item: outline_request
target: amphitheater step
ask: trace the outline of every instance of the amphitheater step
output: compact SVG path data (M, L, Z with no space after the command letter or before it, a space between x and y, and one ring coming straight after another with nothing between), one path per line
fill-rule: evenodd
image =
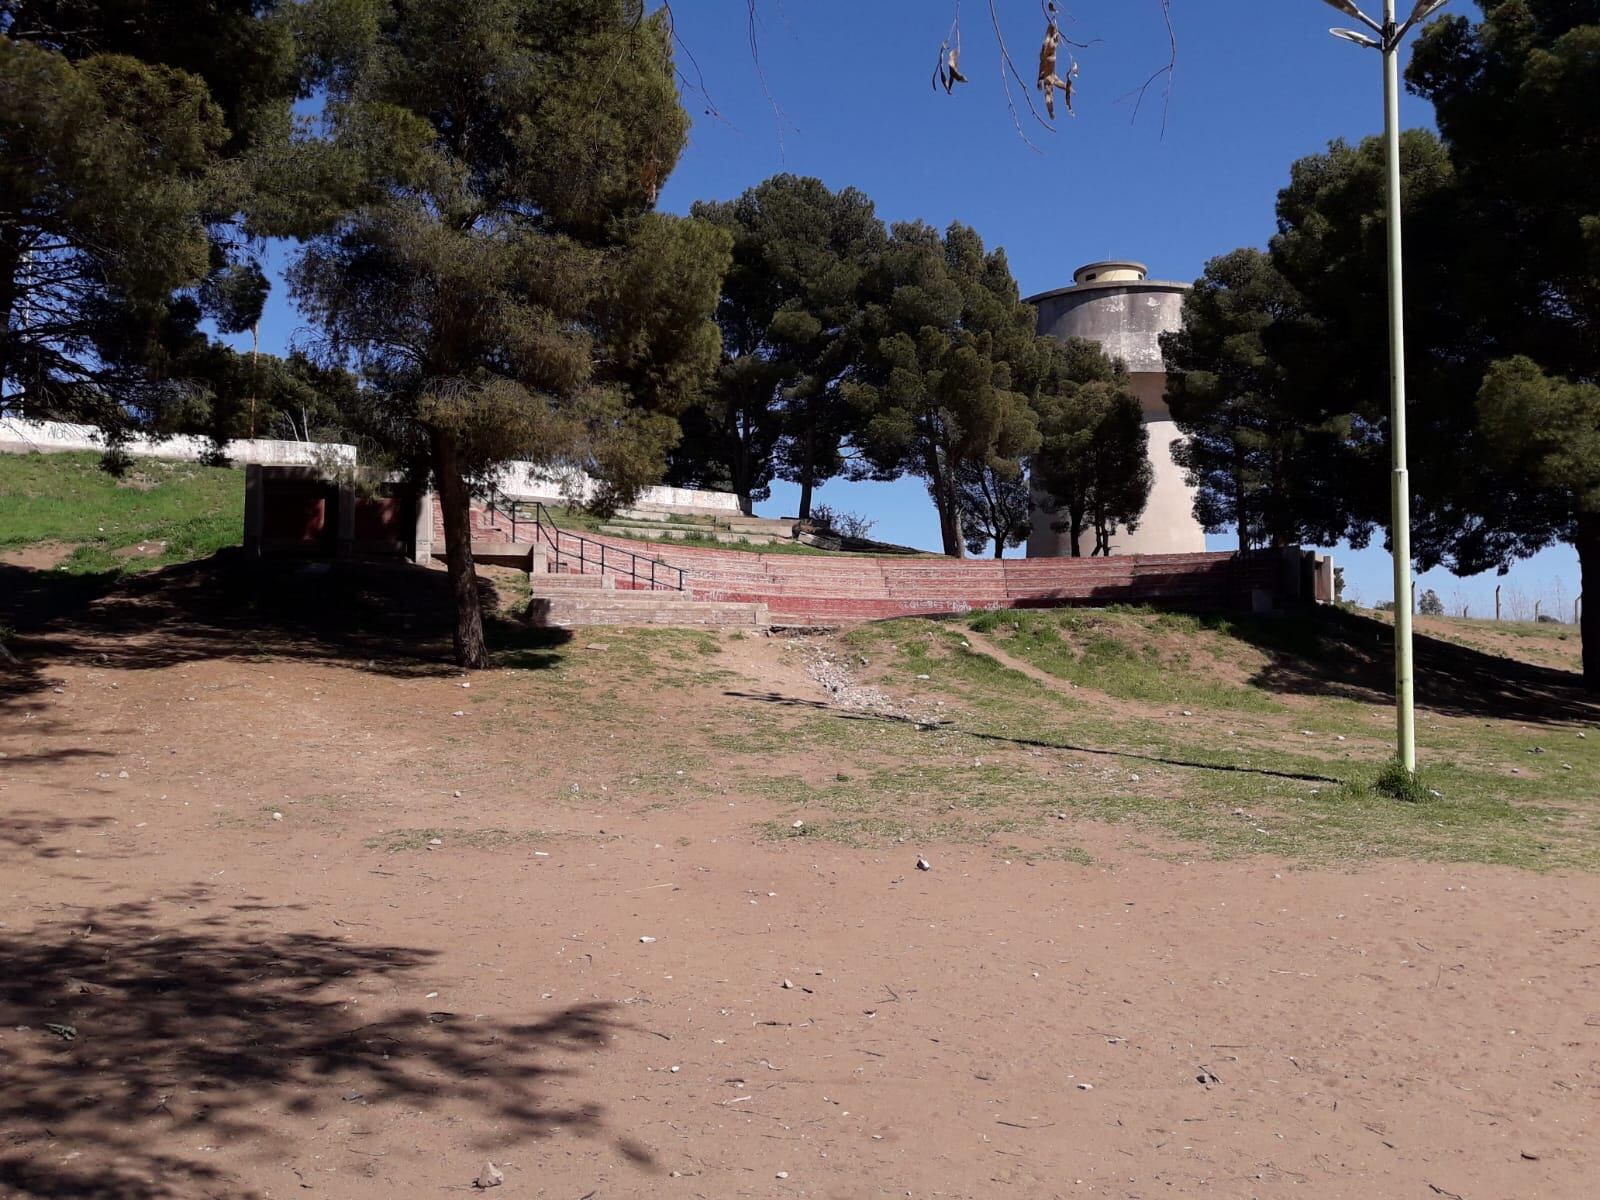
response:
M601 526L600 532L621 538L648 540L682 540L688 538L704 538L725 544L740 545L770 545L779 539L764 533L747 533L705 525L675 523L655 526L608 524Z
M599 593L535 596L530 602L528 612L530 623L541 626L566 628L584 626L638 626L692 628L765 628L770 623L766 604L692 600L677 592L607 592Z

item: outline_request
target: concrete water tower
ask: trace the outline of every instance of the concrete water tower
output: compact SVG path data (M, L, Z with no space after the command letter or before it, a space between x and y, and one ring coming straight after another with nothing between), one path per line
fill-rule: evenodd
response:
M1074 271L1073 284L1026 298L1038 308L1038 333L1064 339L1075 336L1098 342L1109 356L1126 364L1133 391L1142 404L1155 480L1145 513L1136 532L1121 531L1112 541L1113 554L1187 553L1205 551L1205 533L1193 515L1194 492L1171 457L1171 443L1180 437L1164 399L1166 371L1159 343L1159 334L1180 328L1182 302L1189 284L1148 280L1145 264L1133 261L1104 261L1085 265ZM1027 546L1028 557L1055 557L1070 554L1069 536L1050 529L1055 514L1036 507Z

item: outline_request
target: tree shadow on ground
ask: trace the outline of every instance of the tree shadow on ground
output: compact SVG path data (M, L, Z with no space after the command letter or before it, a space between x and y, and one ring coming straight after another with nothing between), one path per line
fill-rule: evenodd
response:
M1131 750L1091 746L1060 740L1049 740L965 728L951 720L942 718L935 722L902 715L861 711L843 711L825 702L787 696L774 692L761 693L726 691L722 694L730 698L793 707L800 707L823 711L842 719L910 726L918 732L952 733L977 739L1035 749L1045 749L1133 760L1168 766L1225 773L1238 773L1301 782L1337 784L1339 779L1315 773L1281 770L1226 763L1205 762Z
M453 674L450 637L455 617L446 573L392 560L310 561L254 558L230 549L203 560L122 578L76 576L0 564L0 616L22 635L11 642L18 661L0 669L0 708L44 687L40 663L71 656L84 664L120 670L157 668L203 659L304 662L341 665L395 677ZM479 579L490 643L501 664L536 669L556 665L567 631L534 628L507 612L510 601L490 580Z
M64 847L52 843L67 834L82 834L106 830L116 825L115 819L108 816L67 816L37 811L22 810L9 812L0 817L0 851L25 851L43 859L67 858L73 855Z
M1222 617L1227 633L1264 651L1269 661L1249 680L1254 686L1272 692L1336 698L1381 705L1392 703L1394 684L1393 627L1385 622L1334 608L1320 608L1314 612L1278 617ZM1590 722L1600 719L1600 693L1584 689L1580 673L1536 665L1421 634L1414 636L1417 705L1443 715L1547 723Z
M0 929L0 1000L6 1032L0 1043L0 1129L0 1194L17 1197L140 1200L193 1195L258 1196L229 1175L226 1156L207 1163L201 1146L250 1147L252 1159L294 1160L310 1134L356 1104L415 1112L448 1106L449 1117L484 1131L473 1154L544 1136L554 1127L589 1137L606 1137L601 1106L592 1102L551 1103L543 1093L553 1080L582 1072L553 1064L552 1056L600 1051L624 1026L606 1003L577 1004L526 1023L408 1009L375 1014L347 1004L352 989L377 980L418 989L411 976L434 959L432 950L354 942L312 933L284 933L218 916L201 917L179 927L157 921L153 903L79 911L71 921L20 932ZM650 1152L614 1136L619 1151L649 1168ZM337 1166L339 1143L323 1143L326 1161Z

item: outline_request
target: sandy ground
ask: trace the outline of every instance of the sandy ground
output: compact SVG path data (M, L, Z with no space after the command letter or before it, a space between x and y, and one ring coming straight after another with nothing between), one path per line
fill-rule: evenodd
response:
M518 676L384 675L325 663L177 657L143 669L81 643L59 654L38 643L39 687L0 706L0 1197L412 1197L467 1191L492 1160L505 1197L1237 1196L1553 1198L1594 1195L1600 1075L1600 886L1594 878L1393 862L1346 874L1161 853L1111 827L1075 830L1095 865L1007 862L981 847L906 846L882 852L758 836L776 806L726 789L662 804L595 784L629 772L721 702L727 688L657 696L662 743L621 745L569 712L547 712L537 734L510 736L494 715L517 700ZM760 639L729 655L752 688L813 702L824 695ZM447 831L393 852L374 833L427 827ZM547 830L495 844L448 830Z

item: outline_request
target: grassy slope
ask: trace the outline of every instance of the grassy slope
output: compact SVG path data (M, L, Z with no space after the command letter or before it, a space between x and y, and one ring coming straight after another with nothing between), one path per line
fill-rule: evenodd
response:
M606 727L638 760L621 783L663 805L733 788L779 803L773 836L808 836L860 843L978 840L1009 856L1076 857L1074 819L1122 821L1211 854L1267 853L1305 862L1352 862L1391 856L1552 868L1600 869L1600 707L1575 689L1577 642L1553 628L1483 629L1481 623L1429 623L1420 658L1420 743L1430 791L1423 803L1399 804L1370 787L1391 749L1386 626L1336 612L1295 618L1199 617L1124 609L979 613L962 619L889 621L843 634L835 648L861 681L937 717L919 722L731 698L749 684L719 665L736 637L660 630L607 630L602 656L497 622L499 662L515 680L504 719L511 734L524 713L534 729L554 711L572 714L582 728ZM94 455L0 456L0 549L53 540L78 547L64 565L69 573L120 572L205 556L240 536L242 473L185 464L143 463L122 483L100 473ZM661 708L681 715L668 728L639 695L682 698ZM160 554L124 561L118 549L164 541Z
M242 541L243 473L237 470L155 460L138 460L120 481L104 472L95 453L59 453L55 454L0 454L0 550L50 541L76 547L59 568L76 575L145 570L202 557ZM144 545L145 553L119 556L118 551L135 551Z

